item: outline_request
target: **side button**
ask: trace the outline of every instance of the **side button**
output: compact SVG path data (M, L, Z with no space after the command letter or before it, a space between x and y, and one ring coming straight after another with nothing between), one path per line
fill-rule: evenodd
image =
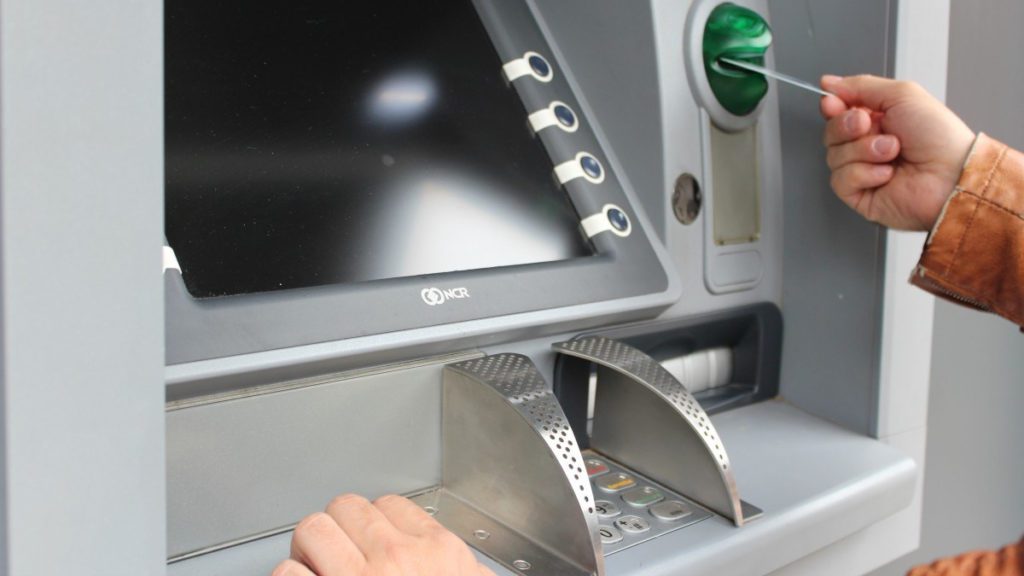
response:
M558 101L554 101L547 107L531 113L528 117L528 121L533 131L536 133L548 127L556 126L566 132L573 133L578 129L579 125L578 119L572 109L562 102Z
M581 227L589 239L599 234L605 232L610 232L620 237L626 237L630 235L631 231L631 224L628 217L622 209L615 205L611 204L607 204L602 207L601 212L588 216L581 221Z
M522 57L510 61L504 64L502 69L508 82L512 82L524 76L531 76L541 82L549 82L553 77L553 70L551 66L545 58L536 52L528 51Z

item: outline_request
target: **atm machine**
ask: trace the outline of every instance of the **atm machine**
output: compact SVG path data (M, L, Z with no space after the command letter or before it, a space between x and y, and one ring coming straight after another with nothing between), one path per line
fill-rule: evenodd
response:
M470 545L500 575L800 574L854 555L874 567L910 550L915 534L877 548L879 527L898 518L917 495L920 471L911 456L879 440L882 282L885 234L839 207L823 183L817 101L720 62L722 55L814 76L826 71L892 73L895 1L797 3L777 1L452 0L448 2L215 2L164 0L163 95L166 573L173 576L264 574L288 554L292 527L340 493L407 495Z

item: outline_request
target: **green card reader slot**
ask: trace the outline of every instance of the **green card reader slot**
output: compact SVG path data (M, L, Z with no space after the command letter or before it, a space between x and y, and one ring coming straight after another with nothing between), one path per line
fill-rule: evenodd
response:
M720 104L729 112L737 116L745 116L755 111L768 90L768 83L764 76L739 69L720 62L719 58L726 57L764 66L764 54L772 41L772 32L766 21L755 11L730 3L724 3L717 6L708 16L703 35L703 59L705 72L712 92Z

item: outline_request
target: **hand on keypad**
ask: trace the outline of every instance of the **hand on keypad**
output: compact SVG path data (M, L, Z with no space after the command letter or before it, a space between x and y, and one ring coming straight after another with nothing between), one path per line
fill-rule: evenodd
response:
M278 565L271 576L494 576L492 571L478 563L474 555L463 541L447 530L421 508L407 499L397 496L385 496L372 503L357 495L345 495L334 499L324 512L310 515L297 525L292 539L291 558Z

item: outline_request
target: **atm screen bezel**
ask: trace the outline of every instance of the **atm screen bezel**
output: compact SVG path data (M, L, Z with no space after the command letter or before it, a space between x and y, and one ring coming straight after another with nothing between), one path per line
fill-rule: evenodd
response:
M666 257L657 251L620 178L600 143L553 50L546 39L527 1L473 0L474 5L502 62L512 61L530 50L544 55L556 72L551 82L512 81L527 111L539 110L555 99L569 104L580 117L580 128L571 134L549 128L537 134L556 166L584 150L599 158L608 176L598 185L579 178L563 186L581 220L602 212L607 205L620 206L629 218L633 231L625 238L606 231L591 238L596 255L571 260L383 280L357 284L325 286L206 299L191 298L178 272L165 273L166 364L175 365L327 342L364 338L545 311L543 320L528 320L534 324L554 324L580 315L579 307L602 303L595 316L654 309L672 303L675 286ZM443 304L430 305L423 292L432 288L467 297L446 299Z

